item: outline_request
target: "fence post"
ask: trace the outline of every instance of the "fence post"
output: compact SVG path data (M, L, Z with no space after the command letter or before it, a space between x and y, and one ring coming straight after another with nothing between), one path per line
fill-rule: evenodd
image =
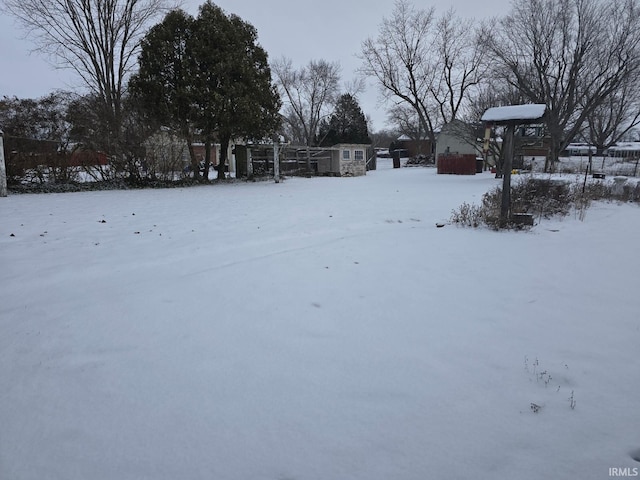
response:
M0 129L0 197L7 197L7 184L6 169L4 152L3 133Z
M279 148L279 139L275 139L273 144L274 166L274 175L275 183L279 183L280 181Z

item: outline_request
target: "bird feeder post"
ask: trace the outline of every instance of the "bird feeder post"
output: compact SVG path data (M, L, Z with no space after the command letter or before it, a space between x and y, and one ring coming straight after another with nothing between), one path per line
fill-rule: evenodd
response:
M511 206L511 174L513 163L515 129L517 125L528 125L545 121L546 106L543 104L530 104L526 105L515 105L489 108L483 115L481 119L485 123L486 127L493 125L506 126L504 144L503 181L500 218L500 227L505 227L509 221Z
M500 221L500 226L502 227L506 226L509 216L511 204L511 175L513 163L514 147L515 124L511 123L507 125L504 141L503 185L502 190Z

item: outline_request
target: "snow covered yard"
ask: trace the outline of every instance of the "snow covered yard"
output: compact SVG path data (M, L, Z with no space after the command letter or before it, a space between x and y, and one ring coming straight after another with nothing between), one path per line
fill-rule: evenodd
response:
M364 177L293 179L280 183L234 184L182 189L11 196L0 200L0 480L197 480L316 480L609 478L610 467L636 469L640 455L640 298L638 294L640 219L637 205L596 204L582 222L572 217L544 222L526 233L434 227L464 201L473 202L499 182L489 173L469 177L437 176L432 168L381 169Z

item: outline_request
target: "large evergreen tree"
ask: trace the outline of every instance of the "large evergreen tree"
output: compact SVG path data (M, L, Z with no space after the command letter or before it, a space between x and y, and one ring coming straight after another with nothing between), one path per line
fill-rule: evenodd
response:
M194 175L198 175L198 167L193 148L196 112L193 106L193 60L189 47L192 40L195 19L181 10L175 10L167 14L163 21L151 29L143 40L139 63L139 71L130 81L130 91L141 103L152 121L170 129L187 142Z
M195 26L191 52L196 65L194 84L197 94L194 98L198 109L198 122L207 150L208 157L210 143L215 137L221 145L218 179L224 178L224 169L229 143L235 138L259 138L274 132L279 124L280 98L272 82L267 53L257 42L257 32L254 27L235 15L228 15L209 0L201 6ZM209 159L205 157L205 173L208 169Z
M371 140L369 136L367 122L365 117L356 98L350 94L343 94L338 100L335 109L328 122L326 121L322 122L319 131L319 143L324 146L330 146L341 143L349 143L370 144Z
M191 145L194 133L205 143L205 173L210 165L211 144L216 140L221 144L220 169L218 178L224 178L224 167L229 143L235 138L262 138L276 130L280 120L279 114L280 100L272 81L266 53L257 42L257 32L253 26L234 15L228 15L210 0L200 7L198 17L194 19L179 11L171 12L161 24L153 28L143 42L139 73L132 80L133 92L142 99L150 113L160 119L164 125L173 127Z

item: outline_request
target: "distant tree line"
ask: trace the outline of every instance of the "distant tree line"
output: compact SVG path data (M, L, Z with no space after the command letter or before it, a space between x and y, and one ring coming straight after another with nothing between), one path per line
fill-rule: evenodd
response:
M382 19L377 35L361 42L361 81L373 78L388 106L390 130L373 133L357 99L363 83L341 86L340 65L320 58L298 68L286 57L269 62L267 52L259 45L257 29L234 14L229 14L209 0L201 5L196 18L179 9L170 9L167 0L72 0L48 3L42 0L0 0L1 9L34 33L35 47L53 56L60 66L74 69L87 88L83 93L56 92L39 99L3 98L0 102L0 125L7 137L58 141L60 151L81 147L106 153L111 167L102 174L138 181L155 172L147 164L149 140L160 134L179 140L186 147L190 176L206 181L213 143L220 144L221 170L224 166L229 143L239 139L252 140L277 139L308 146L331 145L337 143L371 143L384 146L400 134L432 140L443 125L459 119L475 126L488 107L521 103L542 103L547 106L546 129L550 142L548 165L551 169L567 143L581 138L603 149L628 135L640 122L640 29L638 0L515 0L506 16L483 22L462 19L453 9L438 15L434 8L418 8L407 0L396 0L391 15ZM193 149L195 141L205 144L205 168L201 169Z
M375 78L382 95L396 104L390 111L390 120L408 135L430 138L433 142L438 128L457 119L476 123L488 107L526 103L546 104L547 108L545 123L550 144L546 167L552 169L561 151L571 142L582 139L597 146L599 152L630 134L640 122L640 84L636 81L640 70L640 3L636 0L515 0L506 16L481 23L461 19L451 10L438 17L433 8L421 9L404 0L397 0L391 16L383 19L378 35L363 42L361 54L363 74Z

